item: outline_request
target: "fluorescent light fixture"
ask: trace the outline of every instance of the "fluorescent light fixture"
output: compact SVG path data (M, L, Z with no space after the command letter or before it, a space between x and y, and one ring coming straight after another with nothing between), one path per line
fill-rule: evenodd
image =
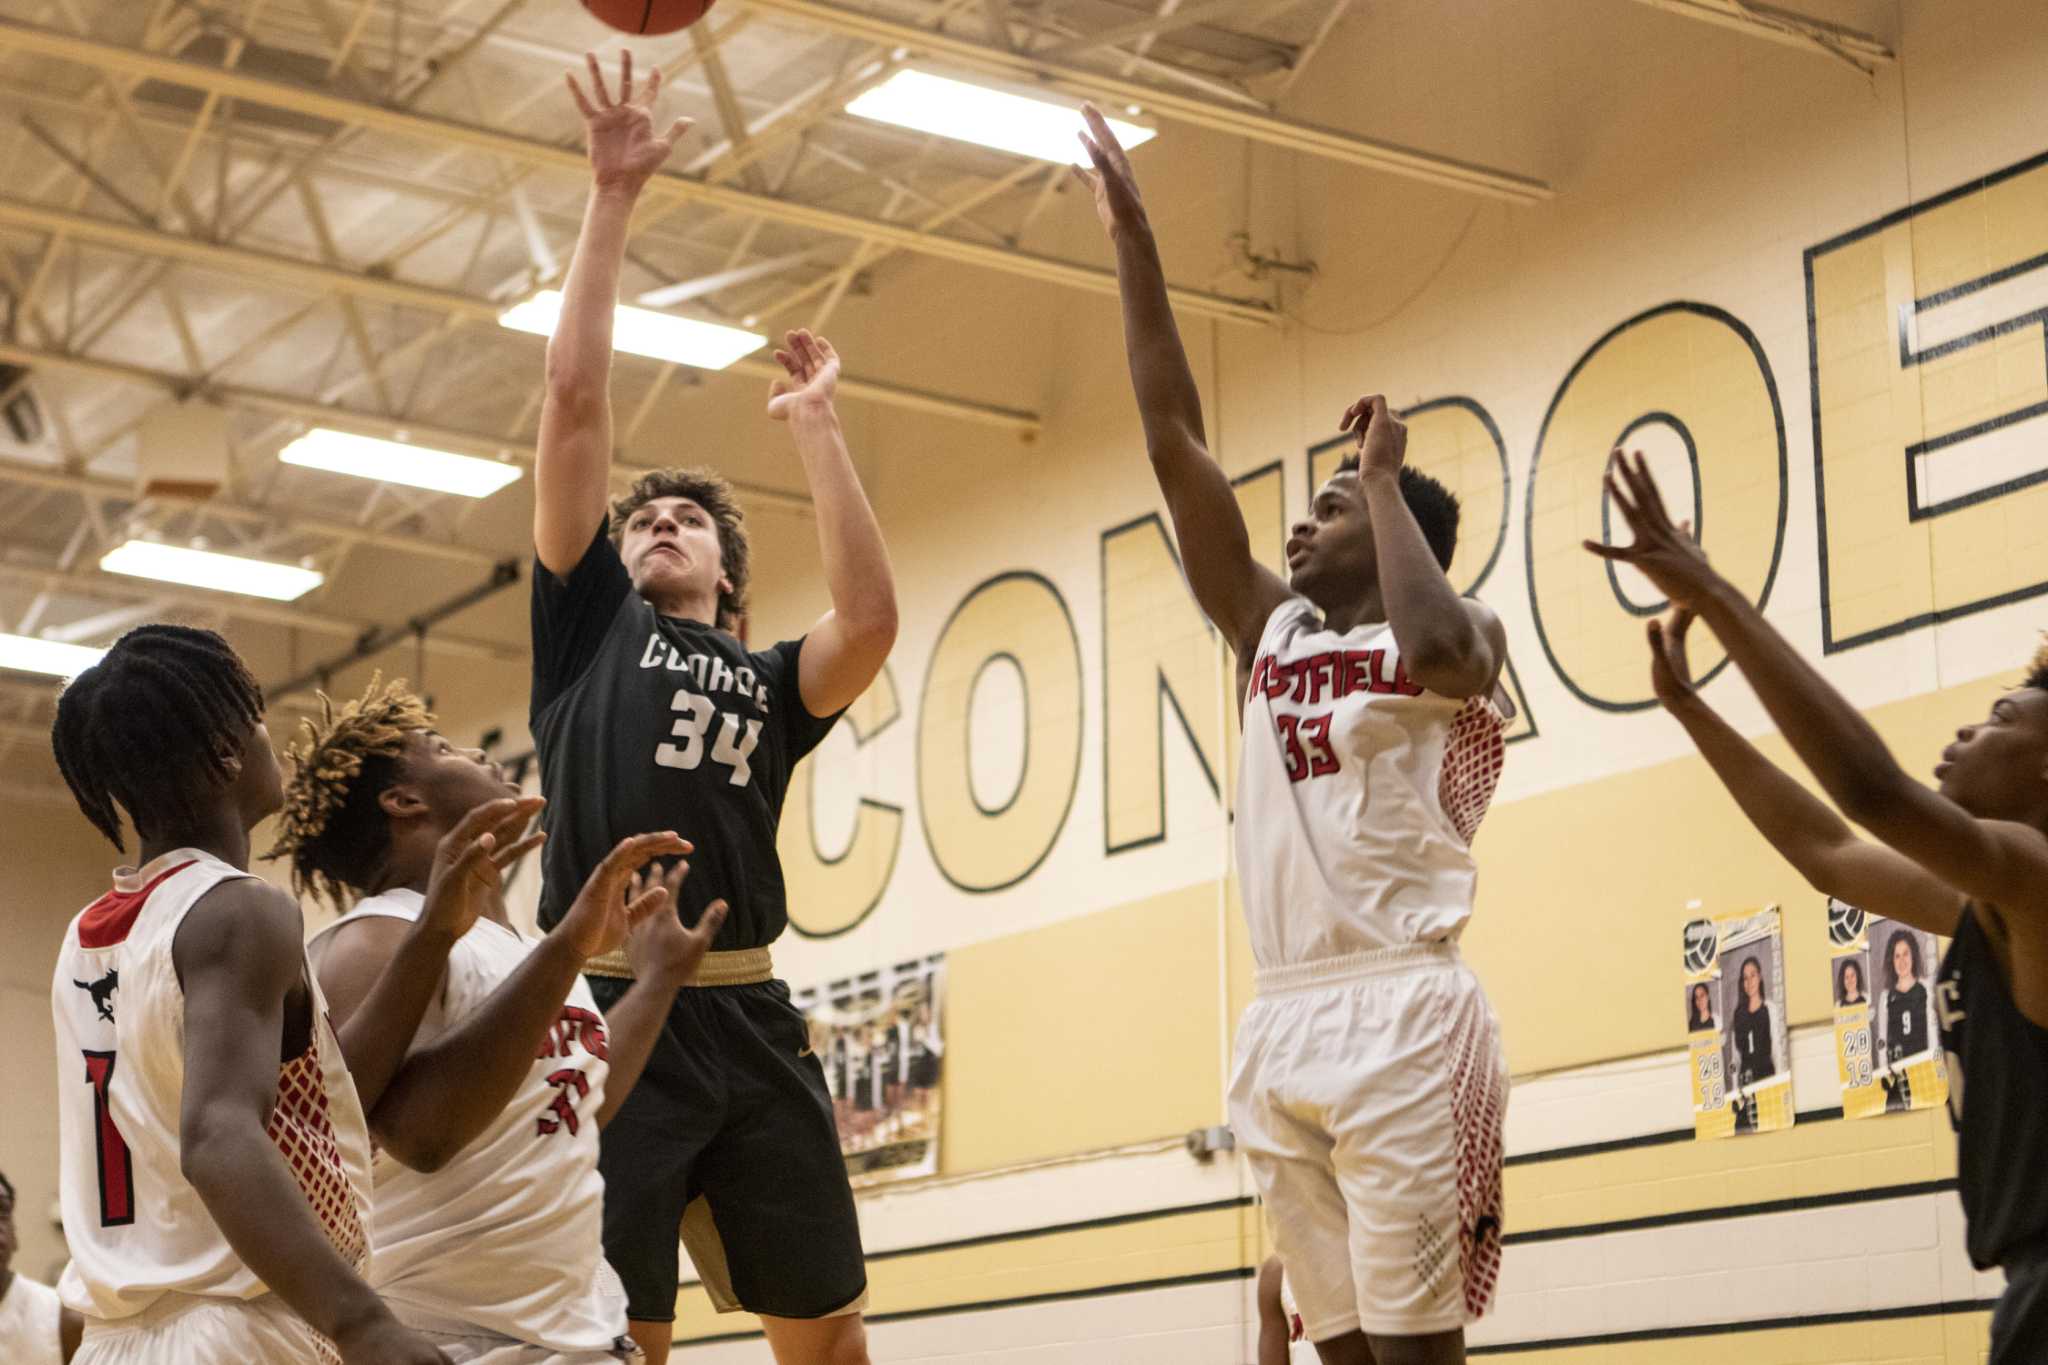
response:
M77 645L33 637L0 633L0 668L31 673L44 674L66 679L72 678L98 661L105 653L104 649Z
M614 309L614 349L705 370L721 370L766 345L767 337L737 328L620 304ZM546 289L500 314L499 322L507 328L552 337L558 323L563 299L560 291Z
M849 103L845 111L860 117L969 142L1026 157L1059 163L1087 164L1086 153L1075 135L1086 128L1078 107L906 68ZM1111 118L1108 124L1126 150L1156 137L1155 130Z
M284 463L385 482L396 483L473 498L485 497L521 477L518 465L432 449L326 428L314 428L285 446L278 457Z
M301 596L324 581L323 573L298 566L142 540L130 539L99 560L102 571L288 602Z

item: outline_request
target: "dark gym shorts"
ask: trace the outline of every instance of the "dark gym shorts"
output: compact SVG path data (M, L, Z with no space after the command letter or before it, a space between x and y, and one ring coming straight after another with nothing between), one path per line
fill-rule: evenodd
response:
M821 1064L809 1048L808 1024L782 981L683 989L636 1086L600 1136L600 1169L605 1181L603 1249L626 1287L629 1319L659 1322L673 1321L679 1282L679 1233L716 1308L791 1318L821 1318L856 1310L864 1303L867 1284L858 1221ZM628 979L587 977L601 1009L609 1011L633 984Z

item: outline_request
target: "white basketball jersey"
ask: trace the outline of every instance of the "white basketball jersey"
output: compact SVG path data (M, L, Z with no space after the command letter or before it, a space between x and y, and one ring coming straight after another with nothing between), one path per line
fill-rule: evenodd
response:
M10 1365L62 1365L61 1318L62 1304L52 1288L16 1273L0 1297L0 1360Z
M1243 741L1234 830L1241 892L1257 964L1266 969L1413 943L1457 939L1471 912L1477 874L1469 845L1499 781L1505 721L1489 698L1448 699L1424 691L1407 679L1390 624L1364 625L1342 634L1323 628L1312 604L1296 596L1276 607L1259 642L1243 707Z
M518 1091L490 1125L437 1172L415 1172L381 1149L375 1156L372 1222L376 1250L369 1281L409 1322L448 1331L468 1325L558 1352L607 1351L626 1330L624 1291L602 1256L603 1179L598 1172L598 1123L608 1069L608 1042L601 1011L580 975ZM489 919L480 919L451 949L442 992L423 1017L411 1050L428 1048L475 1013L523 963L537 943ZM370 916L416 921L424 904L420 893L400 888L365 900L313 940L314 953L339 926Z
M117 870L113 889L80 914L67 930L51 986L59 1081L61 1208L72 1258L58 1284L64 1304L91 1318L113 1320L138 1314L167 1292L249 1300L267 1289L236 1255L181 1170L180 1141L185 1058L184 996L173 962L173 939L189 910L216 885L250 875L202 851L181 848L138 870ZM337 1253L359 1268L366 1263L370 1144L364 1117L316 982L307 970L313 1013L310 1046L282 1067L269 1133Z

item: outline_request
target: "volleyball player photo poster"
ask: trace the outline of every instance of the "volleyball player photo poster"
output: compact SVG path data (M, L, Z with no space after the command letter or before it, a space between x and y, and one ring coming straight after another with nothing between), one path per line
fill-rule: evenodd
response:
M850 1182L859 1188L938 1172L944 1045L942 1028L944 973L943 953L795 992L792 1001L808 1016L812 1049L822 1062Z
M1946 1105L1948 1092L1946 1058L1939 1041L1931 973L1939 958L1935 936L1830 898L1828 910L1836 1048L1844 1114L1852 1119Z
M1775 906L1759 910L1688 922L1683 933L1684 997L1696 1138L1705 1139L1788 1128L1794 1123L1787 1015L1784 1000L1783 947L1780 916Z

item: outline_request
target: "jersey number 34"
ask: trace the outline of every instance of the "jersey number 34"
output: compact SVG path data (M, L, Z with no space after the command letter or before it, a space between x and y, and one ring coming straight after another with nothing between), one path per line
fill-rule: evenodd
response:
M676 741L659 744L655 757L659 765L685 770L697 770L707 755L706 737L715 721L719 723L718 733L709 741L709 758L729 768L728 781L733 786L747 786L751 777L750 757L758 744L763 724L760 719L745 720L730 712L719 712L705 696L679 688L672 697L671 710L682 714L672 723L671 736Z

